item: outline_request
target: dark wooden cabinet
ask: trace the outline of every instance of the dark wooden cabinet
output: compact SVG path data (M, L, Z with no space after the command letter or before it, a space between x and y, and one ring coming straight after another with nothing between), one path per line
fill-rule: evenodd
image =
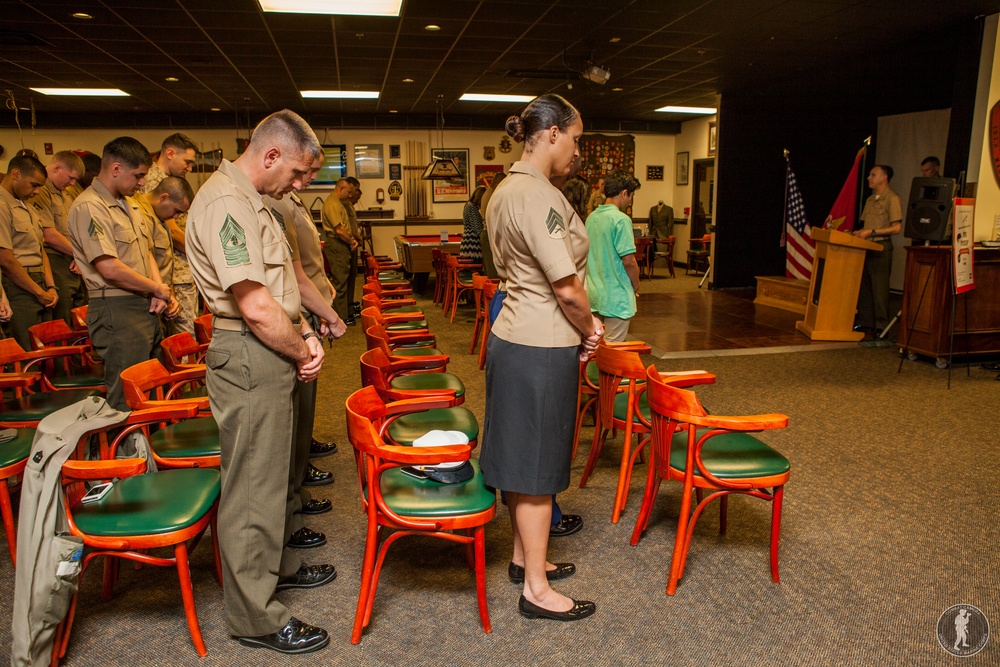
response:
M951 326L952 302L955 298L955 333L953 353L957 356L1000 353L1000 249L979 247L974 248L974 265L976 288L964 294L954 295L951 277L951 246L911 246L906 248L907 253L902 311L899 334L899 344L911 352L941 359L948 357Z

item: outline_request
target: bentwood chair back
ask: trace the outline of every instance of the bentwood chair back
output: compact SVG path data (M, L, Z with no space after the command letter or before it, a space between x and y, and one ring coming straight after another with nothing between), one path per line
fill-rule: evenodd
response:
M432 392L450 392L455 395L457 404L464 402L465 392L465 385L458 376L443 371L448 359L445 355L389 359L382 350L377 348L363 353L360 358L363 384L371 384L378 387L403 391ZM376 369L381 376L381 380L375 376Z
M648 407L643 396L645 387L645 369L639 355L651 353L651 348L640 341L630 341L620 346L612 346L602 341L597 350L595 360L599 373L598 408L593 441L588 459L581 477L580 486L584 487L595 467L610 429L625 431L617 485L612 514L612 522L617 523L626 503L632 470L636 459L648 441L649 425ZM639 444L633 451L632 440L634 435L640 438ZM583 419L578 412L578 424Z
M748 432L786 428L788 417L780 414L765 414L749 416L727 416L709 415L693 392L676 386L712 382L711 374L672 377L659 373L652 364L647 371L647 398L651 413L652 435L652 455L642 507L638 515L631 543L636 546L647 525L661 480L677 480L683 484L677 531L666 593L673 596L683 575L695 525L705 507L715 499L720 499L720 534L726 531L726 505L729 494L742 494L771 502L770 566L773 581L779 584L778 555L783 489L789 478L790 464L786 457ZM692 513L692 491L698 491L697 504ZM702 490L710 492L702 498Z
M360 643L364 629L370 622L381 569L389 547L402 537L413 535L426 535L465 545L467 565L474 572L480 620L485 632L491 632L486 596L485 527L495 516L495 492L485 486L477 461L470 458L473 447L470 443L427 447L406 447L387 444L381 435L395 419L421 411L449 407L449 398L412 399L385 404L374 387L366 387L351 395L346 402L348 435L355 452L363 507L366 518L366 537L361 573L361 584L351 641L355 644ZM442 463L468 460L473 467L474 475L469 481L455 484L443 484L427 479L418 479L404 472L403 468L413 466L431 466Z
M447 356L432 346L434 339L432 334L414 333L397 334L390 336L380 324L374 323L366 327L363 325L366 341L367 349L381 349L386 356L392 360L426 356Z

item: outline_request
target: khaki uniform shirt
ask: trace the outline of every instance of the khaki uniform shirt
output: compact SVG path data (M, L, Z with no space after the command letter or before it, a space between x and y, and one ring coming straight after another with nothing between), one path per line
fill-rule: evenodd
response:
M229 161L224 159L219 168L200 189L188 213L190 223L186 231L188 254L193 280L213 313L222 317L243 319L236 300L229 290L233 284L248 280L265 286L293 322L298 322L301 303L291 261L291 252L280 227L248 178Z
M65 195L56 188L51 179L47 179L45 184L30 202L35 211L36 216L43 229L52 228L68 238L68 216L70 201ZM53 248L48 249L55 252Z
M193 281L186 254L174 249L173 258L173 283L167 284L192 284ZM136 194L149 193L170 175L154 162L151 166L145 178L144 185ZM187 220L187 213L181 213L174 221L183 232L186 228Z
M882 195L872 194L867 200L861 216L864 229L871 229L878 230L889 226L893 223L903 219L901 201L898 195L889 188Z
M99 179L95 179L91 186L75 200L70 209L68 227L70 240L74 250L74 255L88 289L112 288L92 263L97 259L104 256L116 258L133 270L147 278L154 278L150 262L151 243L145 232L145 226L137 203L131 198L120 200L115 198Z
M354 238L360 242L361 236L357 215L354 206L349 202L343 202L349 221L350 233Z
M13 196L6 188L0 187L0 248L12 250L17 261L26 269L42 267L43 237L41 228L34 214L34 208Z
M85 189L77 183L73 183L66 188L63 192L63 195L66 202L67 210L75 200Z
M324 269L324 259L319 234L311 214L297 194L293 193L285 197L290 201L295 212L294 225L289 226L295 228L298 242L300 259L304 271L323 296L326 301L331 301L333 297Z
M137 204L142 215L145 235L151 240L152 250L162 281L169 286L173 286L173 274L174 256L171 236L165 222L161 221L156 214L146 195L138 195L132 200Z
M519 161L512 166L507 177L496 190L488 209L487 228L498 274L506 283L508 295L492 330L499 338L512 343L536 347L569 347L581 344L581 335L560 309L551 284L574 274L584 284L589 242L585 226L566 199L537 168L525 161Z
M322 216L322 223L326 236L327 243L335 242L344 243L335 233L335 228L340 225L344 225L346 231L350 231L350 219L344 203L332 192L324 201Z

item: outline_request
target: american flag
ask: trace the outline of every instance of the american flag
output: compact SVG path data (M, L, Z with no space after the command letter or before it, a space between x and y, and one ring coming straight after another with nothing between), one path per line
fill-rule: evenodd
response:
M785 222L786 268L786 277L795 279L810 280L815 252L815 243L811 238L809 233L810 227L807 222L803 199L794 173L789 162L786 168L786 199Z

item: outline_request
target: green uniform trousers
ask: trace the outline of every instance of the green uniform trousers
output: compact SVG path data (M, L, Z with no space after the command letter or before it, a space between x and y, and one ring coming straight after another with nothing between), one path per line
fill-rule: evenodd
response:
M136 296L91 297L88 309L87 324L91 342L103 360L108 403L116 409L126 411L130 409L125 399L120 377L122 371L134 365L153 358L160 359L160 346L163 336L158 316L149 312L150 302L146 297Z
M268 348L250 332L216 330L206 355L207 372L206 379L212 410L219 427L221 454L221 496L218 513L218 526L228 627L231 634L239 636L257 636L276 632L288 622L291 612L274 596L278 579L295 573L302 563L295 551L285 546L291 533L287 512L294 427L297 419L296 372L294 364Z
M291 533L299 530L305 526L301 512L302 506L311 499L311 493L302 484L310 458L310 452L317 396L317 381L311 382L298 382L298 415L295 425L291 471L291 482L289 489L287 512L291 518Z
M883 252L867 251L865 259L857 306L858 314L858 325L865 328L883 330L889 322L889 302L890 276L892 268L892 245L891 240L880 241L883 248Z
M52 312L52 319L63 319L68 325L72 326L71 315L71 309L87 303L87 294L86 289L80 276L71 272L69 267L74 258L56 252L47 252L54 282L59 292L59 300Z
M41 305L34 295L17 286L5 276L1 280L13 313L11 320L6 326L7 334L16 340L21 347L26 351L33 349L30 342L29 327L44 321L52 320L52 311ZM37 272L33 269L29 272L29 276L35 283L44 288L43 277L40 267Z
M348 294L352 252L347 244L336 238L329 238L324 247L324 251L329 267L331 280L336 291L333 303L333 307L342 320L346 321L349 316L349 304L354 297Z

